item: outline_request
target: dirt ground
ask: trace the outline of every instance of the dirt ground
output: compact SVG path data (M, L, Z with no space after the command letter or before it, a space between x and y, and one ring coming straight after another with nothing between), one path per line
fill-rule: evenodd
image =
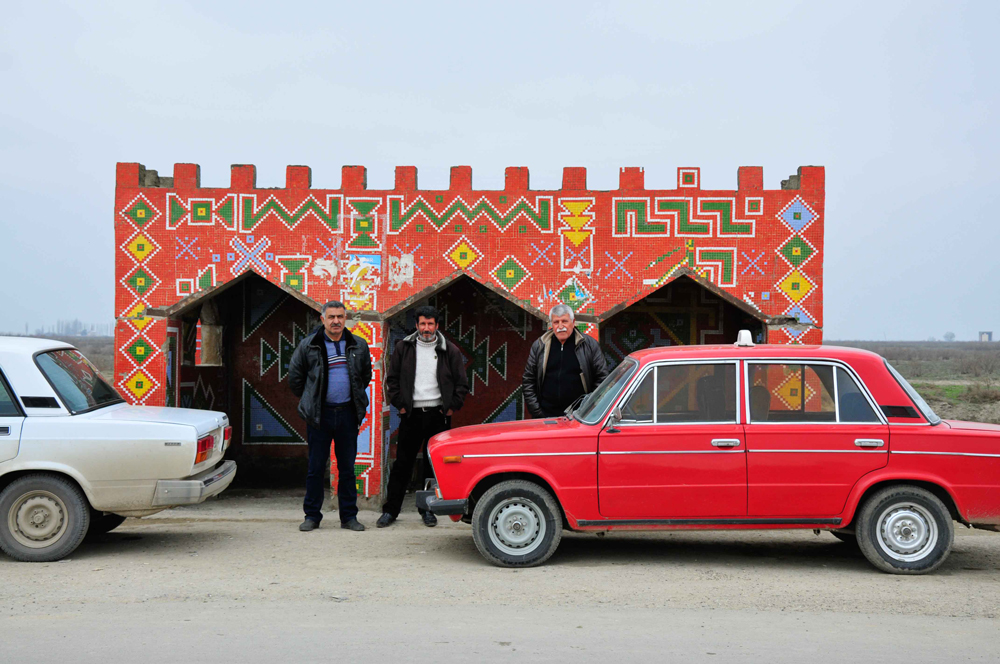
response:
M469 526L443 519L435 529L423 526L410 499L400 520L388 529L375 529L376 511L361 511L364 533L341 530L336 513L328 513L320 530L300 534L301 498L297 491L235 491L196 507L176 509L143 519L130 519L117 530L80 547L68 560L31 566L0 557L0 632L20 637L0 640L0 661L137 661L123 654L148 648L141 660L210 662L327 661L342 628L354 636L337 647L342 654L420 661L513 661L529 651L536 661L604 661L611 650L659 660L667 650L685 661L727 653L731 661L792 662L816 656L830 640L842 641L837 657L879 654L883 661L948 661L958 647L967 661L989 661L1000 629L1000 534L958 529L952 557L935 574L919 577L892 576L875 571L853 546L811 531L693 532L594 535L567 533L554 557L541 568L513 570L490 567L476 551ZM41 657L32 643L50 641Z
M489 566L476 551L468 525L442 519L436 528L425 528L415 511L406 513L391 528L375 529L376 512L361 512L359 519L370 528L361 534L340 529L336 513L330 513L318 531L300 534L301 498L294 492L240 491L195 507L174 509L143 519L129 519L123 526L96 541L84 543L67 561L27 566L0 557L0 588L20 587L21 592L0 597L0 608L7 616L34 610L39 601L70 605L91 600L99 588L102 600L135 604L168 599L186 601L269 601L307 598L391 604L416 602L522 607L591 605L637 608L661 607L854 612L1000 618L1000 534L957 528L953 555L934 575L903 578L876 572L855 548L826 533L817 536L811 531L761 531L585 534L567 533L554 557L540 569L512 570ZM21 583L30 569L31 585Z

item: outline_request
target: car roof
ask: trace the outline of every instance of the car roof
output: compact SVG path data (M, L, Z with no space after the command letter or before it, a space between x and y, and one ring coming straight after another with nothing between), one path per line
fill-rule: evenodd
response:
M831 359L849 362L853 360L881 360L881 356L870 351L856 348L830 345L806 345L759 344L752 346L716 345L700 345L657 347L645 349L634 352L630 355L641 362L675 359L769 358L810 359Z
M43 351L61 348L73 348L72 345L62 341L40 338L28 337L0 336L0 353L27 353L32 354Z

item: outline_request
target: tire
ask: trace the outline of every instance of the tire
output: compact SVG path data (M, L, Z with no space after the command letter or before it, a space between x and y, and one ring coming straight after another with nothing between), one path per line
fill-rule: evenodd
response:
M99 536L110 532L126 521L126 517L111 513L104 513L97 511L92 511L91 515L89 528L86 535L87 539Z
M842 530L831 530L829 533L842 542L857 546L858 542L858 539L855 533Z
M68 556L79 546L88 530L90 521L90 508L86 498L77 485L59 476L46 474L31 474L17 479L0 492L0 550L16 560L27 562L52 562Z
M860 511L857 523L857 540L862 553L876 568L887 573L916 575L929 573L941 565L949 555L954 540L954 524L949 510L939 498L927 490L918 487L902 485L889 487L874 494L865 503Z
M500 483L486 491L476 504L472 517L473 537L478 550L489 563L502 567L528 567L540 565L553 555L559 544L562 534L562 522L561 511L556 501L549 492L533 482L522 480L508 480Z

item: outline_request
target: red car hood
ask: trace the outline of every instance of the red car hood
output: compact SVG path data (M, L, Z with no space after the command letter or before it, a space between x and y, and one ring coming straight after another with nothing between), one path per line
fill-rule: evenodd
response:
M508 443L541 438L549 439L561 437L565 435L579 435L581 427L590 427L567 417L536 419L500 423L465 426L443 432L433 437L433 442L441 444L482 443Z

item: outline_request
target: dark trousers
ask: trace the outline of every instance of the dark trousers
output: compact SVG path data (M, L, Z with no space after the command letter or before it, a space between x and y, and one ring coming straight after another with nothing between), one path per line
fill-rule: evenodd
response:
M397 451L396 459L391 468L387 490L387 500L381 511L398 517L406 490L412 476L414 463L418 452L423 450L423 457L421 478L425 480L434 477L427 450L427 444L430 437L450 428L450 420L440 408L423 409L416 408L402 418L398 432Z
M323 519L321 509L323 504L326 464L330 457L332 440L339 476L337 493L341 523L345 523L355 518L358 512L357 503L357 492L354 469L357 450L358 425L353 403L342 406L323 406L320 430L307 426L308 450L308 471L306 483L306 493L303 505L306 518L318 523Z

